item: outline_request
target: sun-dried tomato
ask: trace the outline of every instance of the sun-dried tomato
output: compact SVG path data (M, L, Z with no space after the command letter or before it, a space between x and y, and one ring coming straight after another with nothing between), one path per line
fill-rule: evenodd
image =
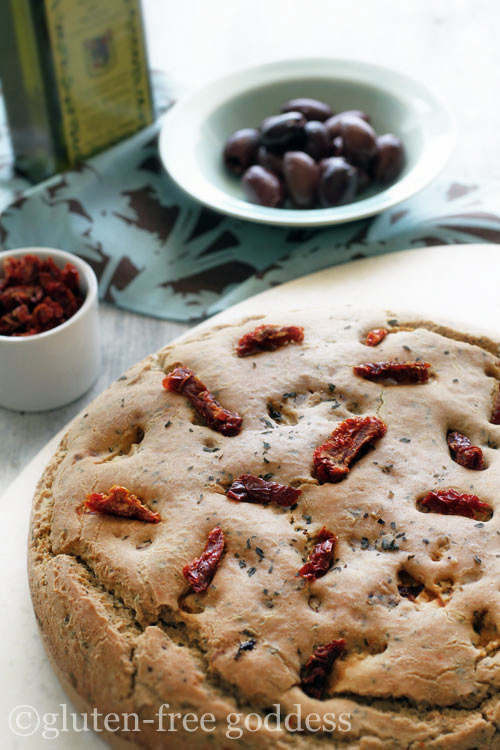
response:
M493 513L492 507L487 503L480 501L477 496L458 492L453 489L430 491L419 503L420 507L425 510L446 515L459 515L481 521L489 520Z
M315 546L308 559L307 563L300 568L299 575L307 580L315 580L325 575L330 568L333 562L333 555L334 547L338 540L336 536L330 531L326 527L322 527L317 536Z
M227 496L234 500L242 502L253 502L266 505L273 502L283 507L289 507L295 504L301 494L301 490L293 487L266 480L262 478L248 474L244 474L234 481L227 491Z
M482 449L477 446L473 446L469 438L459 432L451 431L447 435L447 443L454 461L466 468L479 471L484 469Z
M43 261L39 269L39 276L40 282L45 289L46 285L53 281L61 281L62 271L57 267L52 258L48 258Z
M335 661L338 658L342 655L345 649L345 639L338 639L324 645L317 647L304 666L301 671L301 681L300 685L303 691L308 695L321 701L324 696L327 685L327 681Z
M83 297L79 290L79 277L77 269L69 263L62 269L58 268L51 258L43 259L33 255L28 255L21 257L7 257L3 263L3 277L0 281L0 335L27 336L50 330L69 319L83 305Z
M198 593L206 590L210 584L218 567L224 548L225 541L223 531L217 525L209 534L207 542L203 552L199 558L197 558L183 568L183 574L193 590Z
M411 601L415 601L424 588L424 584L407 585L399 584L398 589L400 596L407 598Z
M119 516L152 523L157 523L161 521L160 515L146 507L137 497L124 487L117 485L113 485L107 494L101 493L92 493L87 496L83 506L83 512L92 513L100 513Z
M67 316L71 316L78 308L77 300L72 290L64 286L59 281L51 281L46 284L44 288L46 292L54 302L54 303L59 305ZM48 297L44 299L47 301Z
M497 388L496 393L494 399L491 417L489 422L495 425L500 425L500 383Z
M426 383L429 378L429 370L431 366L429 363L413 361L411 362L390 362L366 363L353 367L353 371L358 376L376 382L381 382L387 384L411 384Z
M383 328L377 328L369 331L366 336L365 344L372 347L376 346L388 335L388 330Z
M273 351L291 342L300 343L304 340L304 329L300 326L295 326L261 325L240 338L236 350L239 357L243 357L255 354L264 351Z
M315 474L320 482L337 482L344 478L349 471L349 466L359 454L362 449L376 441L386 433L388 427L378 418L373 416L349 418L339 423L325 442L316 448L313 455L313 465Z
M32 324L32 317L30 314L28 306L24 304L20 304L8 313L0 317L0 335L21 335L25 327L31 328Z
M55 321L60 322L65 318L63 308L50 297L46 297L44 301L38 304L34 309L32 314L36 325L41 329L46 329L49 324Z
M15 285L17 286L6 287L0 294L0 307L2 307L8 311L13 309L18 305L23 304L32 305L36 304L42 299L43 293L42 287L33 285Z
M9 257L5 258L3 264L4 278L7 285L14 284L20 284L22 285L34 283L39 274L41 259L37 256L28 254L22 257Z
M221 406L204 384L194 373L190 368L182 366L176 368L163 379L162 383L165 389L184 395L189 401L197 412L203 417L208 426L226 436L234 436L240 432L243 419L237 413L233 413Z
M61 281L67 289L73 292L79 292L79 275L77 269L71 263L67 263L62 270L61 275Z

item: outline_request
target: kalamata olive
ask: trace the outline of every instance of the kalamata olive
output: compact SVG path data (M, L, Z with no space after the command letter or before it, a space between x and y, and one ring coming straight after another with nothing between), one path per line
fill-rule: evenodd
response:
M248 200L263 206L276 207L280 206L284 200L284 191L282 183L275 174L259 165L253 165L243 174L242 181L242 186Z
M332 138L340 134L340 127L343 120L350 117L355 117L369 123L371 122L370 116L360 110L346 110L329 118L325 123L329 137Z
M357 192L360 193L367 189L372 183L372 179L368 171L358 167L356 169L358 177L358 187Z
M343 154L344 142L342 136L337 136L332 140L331 150L333 156L342 156Z
M405 157L404 147L400 139L396 136L392 134L385 134L380 136L376 139L377 147L377 154L374 160L374 166L373 173L376 180L383 182L391 182L399 175L404 165Z
M340 135L343 140L343 144L342 155L350 162L355 165L365 168L369 166L370 162L377 152L376 134L371 125L356 117L352 116L346 117L342 120L340 128Z
M289 112L282 114L269 117L262 122L260 127L261 143L265 146L273 150L283 151L300 147L305 139L304 128L306 120L303 114L299 112Z
M257 152L257 163L263 167L279 175L283 175L283 155L271 151L264 146L260 146Z
M315 120L312 120L307 122L304 128L305 135L305 139L302 150L317 161L329 155L331 151L329 138L325 127L323 123Z
M282 108L282 113L291 112L301 112L307 120L324 121L331 117L333 113L329 105L319 100L308 98L297 98L288 101Z
M228 170L237 175L241 175L250 165L255 164L260 137L258 130L251 128L244 128L237 131L230 136L226 142L223 153L224 162Z
M342 114L349 116L353 116L363 120L369 124L371 124L371 118L368 114L363 111L359 110L345 110Z
M351 165L342 157L332 157L322 161L320 166L321 172L318 187L318 197L320 202L323 207L329 207L348 203L353 200L356 194L358 185L358 177L356 169Z
M289 151L284 155L283 164L283 169L286 187L293 204L300 208L310 208L314 205L315 201L320 172L320 168L313 158L304 152L298 151Z

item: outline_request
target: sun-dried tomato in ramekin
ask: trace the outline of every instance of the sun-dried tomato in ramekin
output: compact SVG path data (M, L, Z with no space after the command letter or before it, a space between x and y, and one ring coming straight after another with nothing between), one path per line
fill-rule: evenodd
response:
M47 331L63 323L73 316L85 301L79 289L79 275L75 266L68 262L62 269L57 266L51 257L45 259L30 254L20 257L8 257L4 259L0 281L0 336L30 336Z

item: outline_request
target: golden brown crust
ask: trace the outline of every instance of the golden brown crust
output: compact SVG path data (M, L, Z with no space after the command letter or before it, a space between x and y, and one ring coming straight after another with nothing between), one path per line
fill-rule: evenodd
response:
M131 369L77 418L41 480L33 506L30 549L30 586L44 641L59 674L86 706L107 713L138 712L143 720L153 717L163 702L172 710L214 713L218 721L214 732L163 734L144 724L141 734L120 735L127 743L150 750L218 747L320 750L325 746L357 750L463 750L499 748L500 624L500 460L500 427L489 424L492 394L500 374L497 344L486 337L472 337L432 323L402 317L388 326L414 328L391 333L374 349L363 344L368 329L389 325L383 313L340 316L319 311L295 311L218 327L170 346ZM354 465L344 482L320 485L311 474L312 453L340 420L355 415L378 415L388 426L387 434ZM245 417L240 435L227 438L202 425L184 398L161 387L162 375L181 363L192 368L224 406ZM302 714L351 714L352 730L328 734L246 730L240 739L227 738L227 714L255 712L261 716L279 702L283 716L301 707ZM88 492L106 492L114 483L127 487L164 520L157 525L75 512ZM274 481L301 487L303 493L295 510L230 501L224 494L232 479L242 474L271 475ZM450 487L476 495L495 509L493 519L480 525L470 518L420 513L415 503L427 490ZM418 359L432 363L431 382L416 386L383 386L354 377L351 366L365 362ZM259 323L304 325L305 343L242 359L233 352L238 338ZM300 669L316 646L345 637L346 653L334 666L324 702L309 697L300 689ZM209 590L190 595L181 569L202 551L209 531L218 524L225 530L226 550ZM296 575L322 525L338 536L335 565L324 577L309 583ZM473 472L452 461L446 442L448 429L461 431L483 449L487 469ZM425 587L415 601L399 595L398 584L412 579ZM239 651L240 643L255 639L253 650Z

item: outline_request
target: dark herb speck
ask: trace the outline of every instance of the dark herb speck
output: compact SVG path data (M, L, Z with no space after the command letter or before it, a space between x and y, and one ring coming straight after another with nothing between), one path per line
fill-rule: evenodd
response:
M392 551L399 550L399 545L397 544L395 539L391 539L391 540L384 538L382 541L382 549L386 551Z
M271 405L269 405L268 408L269 414L272 419L278 422L282 422L282 415L280 411L276 409Z
M251 651L255 647L256 641L254 638L250 638L250 639L246 641L239 644L237 653L234 658L238 661L243 651Z

